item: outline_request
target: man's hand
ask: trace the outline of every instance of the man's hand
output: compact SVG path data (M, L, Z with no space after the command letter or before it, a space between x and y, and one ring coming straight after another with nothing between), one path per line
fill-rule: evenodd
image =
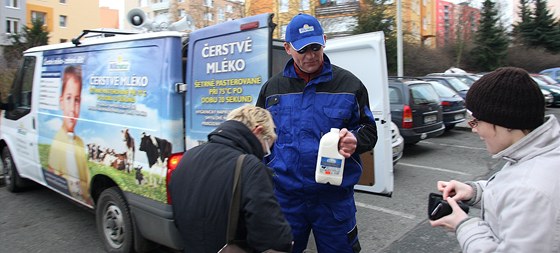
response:
M345 158L349 158L355 151L357 146L357 140L353 133L352 133L345 128L344 128L340 130L339 137L340 137L339 144L339 153L345 157Z

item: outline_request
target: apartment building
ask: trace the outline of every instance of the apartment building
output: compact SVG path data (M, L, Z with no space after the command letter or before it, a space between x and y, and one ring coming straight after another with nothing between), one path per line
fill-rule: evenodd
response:
M147 18L157 23L164 22L168 24L178 21L184 17L189 17L197 29L231 20L240 18L244 16L243 2L239 0L135 0L125 0L125 11L127 12L134 8L138 8L142 10L146 13ZM133 27L126 21L124 27L128 29Z
M26 0L5 0L3 5L0 8L0 18L2 19L0 22L0 46L11 45L10 35L15 33L19 33L24 25L26 24L25 18L26 10Z
M82 30L100 28L101 24L100 19L99 4L98 0L93 1L67 0L27 0L26 11L26 25L31 26L32 19L41 19L46 28L50 32L49 44L67 42L81 34Z

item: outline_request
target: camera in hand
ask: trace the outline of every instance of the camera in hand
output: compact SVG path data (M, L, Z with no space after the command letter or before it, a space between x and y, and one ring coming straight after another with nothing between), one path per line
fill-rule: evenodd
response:
M428 210L428 215L430 220L436 220L448 215L451 214L453 210L446 200L444 200L441 194L434 193L430 193L429 197ZM469 212L469 206L460 201L456 202L464 212L467 213Z

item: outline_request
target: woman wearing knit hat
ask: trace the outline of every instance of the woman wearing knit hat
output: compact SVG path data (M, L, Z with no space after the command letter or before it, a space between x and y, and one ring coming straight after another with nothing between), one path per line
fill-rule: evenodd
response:
M473 118L469 124L485 143L493 158L505 160L504 167L487 180L469 182L447 181L437 181L437 187L453 209L453 213L438 220L430 222L433 227L440 226L455 232L463 252L560 252L560 125L553 115L544 116L544 98L538 86L524 69L505 67L485 75L471 86L466 98L467 109L471 112ZM482 209L481 217L470 217L458 207L457 200L472 205L480 205Z

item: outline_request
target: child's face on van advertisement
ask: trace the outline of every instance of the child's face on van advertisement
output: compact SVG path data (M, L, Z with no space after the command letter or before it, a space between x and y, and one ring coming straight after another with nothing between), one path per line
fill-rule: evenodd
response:
M81 101L81 80L77 80L76 76L71 76L68 80L61 95L60 100L60 106L64 116L63 121L63 127L69 132L74 132L74 130L77 120L79 117Z

